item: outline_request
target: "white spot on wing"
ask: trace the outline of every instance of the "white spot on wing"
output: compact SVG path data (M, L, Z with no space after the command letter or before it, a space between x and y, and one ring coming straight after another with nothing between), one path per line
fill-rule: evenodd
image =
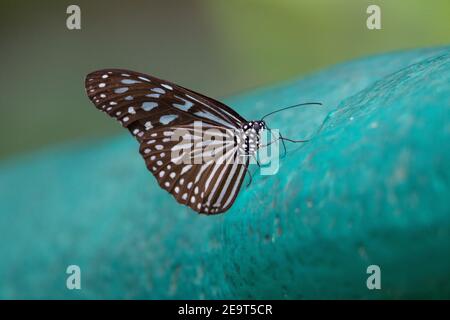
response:
M153 128L153 127L150 121L148 121L145 123L145 127L147 131L148 130L152 128ZM153 137L153 134L152 135Z
M166 91L161 88L155 87L157 88L152 88L151 91L162 94L166 93L164 92Z
M120 81L124 84L132 84L141 83L140 81L129 79L124 79Z
M165 115L160 117L159 122L165 125L166 125L177 118L179 116L177 115Z
M147 94L146 97L153 98L158 98L162 95L160 94L155 93L153 94Z
M188 111L194 104L192 102L185 99L181 97L177 96L174 96L177 98L183 101L185 103L181 104L178 104L174 103L173 106L179 109L184 111Z
M142 109L145 111L150 111L158 106L159 105L155 102L144 102L142 105Z
M187 171L191 169L192 165L187 165L183 167L181 171L180 175L182 175L187 172ZM184 180L183 178L182 180L183 182L180 181L180 184L183 184Z
M147 82L151 82L150 79L149 79L145 77L139 76L138 78L142 80Z
M128 87L121 87L123 88L118 88L114 90L114 92L120 94L125 92L128 91Z

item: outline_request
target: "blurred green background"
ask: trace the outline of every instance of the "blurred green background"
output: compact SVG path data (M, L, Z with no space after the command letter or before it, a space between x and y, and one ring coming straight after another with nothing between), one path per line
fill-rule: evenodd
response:
M96 110L84 94L84 75L94 70L108 67L127 68L163 78L219 99L253 88L278 82L309 73L329 65L367 55L394 50L450 44L450 0L388 0L384 1L346 0L257 0L133 1L22 1L2 0L0 4L1 27L0 58L2 69L0 80L1 95L0 140L0 159L49 145L82 139L103 137L123 131L118 125ZM371 4L378 4L382 10L382 30L369 31L366 27L366 8ZM70 31L66 27L66 7L74 3L81 7L82 29ZM239 110L244 116L246 110Z

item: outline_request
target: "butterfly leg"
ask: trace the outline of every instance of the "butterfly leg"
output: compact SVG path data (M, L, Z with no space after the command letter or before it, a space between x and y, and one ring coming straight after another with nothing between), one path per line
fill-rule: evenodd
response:
M285 143L281 134L280 132L279 136L280 134L280 138L282 142L283 148L283 155L281 156L281 160L282 159L286 156L287 152Z
M249 167L248 171L249 175L249 182L247 183L246 188L248 188L251 184L253 180L253 175L257 172L255 171L259 169L257 169L252 173ZM261 166L258 160L255 155L251 156L254 157L255 160L259 168L261 167Z
M269 128L267 129L271 132L271 136L276 139L272 140L268 143L264 145L260 145L261 149L263 147L267 147L279 140L281 139L280 137L276 138L275 137L270 129ZM283 144L284 146L284 143Z
M246 186L246 188L249 188L250 184L251 185L253 178L252 179L252 174L250 170L248 170L249 176L249 181Z
M255 159L256 163L257 164L260 169L261 167L260 162L259 161L255 155L253 155L254 159Z

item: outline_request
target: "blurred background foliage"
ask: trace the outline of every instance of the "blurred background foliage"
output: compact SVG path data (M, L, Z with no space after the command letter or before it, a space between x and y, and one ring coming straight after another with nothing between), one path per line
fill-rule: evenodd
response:
M268 85L306 74L333 64L362 56L395 50L450 44L450 0L372 0L201 0L121 1L117 0L79 1L45 1L1 0L0 5L0 28L1 32L0 53L2 68L0 75L0 146L0 158L66 141L106 136L123 132L118 124L94 109L84 93L84 76L95 69L110 67L127 68L163 78L219 99L260 86ZM382 10L382 30L372 32L366 28L366 8L371 4L379 4ZM82 12L82 30L69 31L66 27L66 7L71 4L79 4ZM245 110L238 110L245 116Z

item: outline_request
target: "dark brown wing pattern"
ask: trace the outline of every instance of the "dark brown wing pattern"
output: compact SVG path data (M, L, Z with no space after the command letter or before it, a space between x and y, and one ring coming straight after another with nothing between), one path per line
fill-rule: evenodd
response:
M134 135L140 143L140 152L144 159L148 169L155 177L161 187L171 193L178 202L188 206L199 213L214 214L223 212L230 208L238 193L247 170L248 161L236 161L237 147L235 141L235 129L239 129L246 121L230 108L219 102L187 89L151 76L126 70L107 69L94 72L88 75L85 83L88 96L97 108L116 119ZM220 155L210 159L206 155L210 152ZM214 133L206 136L205 131Z

